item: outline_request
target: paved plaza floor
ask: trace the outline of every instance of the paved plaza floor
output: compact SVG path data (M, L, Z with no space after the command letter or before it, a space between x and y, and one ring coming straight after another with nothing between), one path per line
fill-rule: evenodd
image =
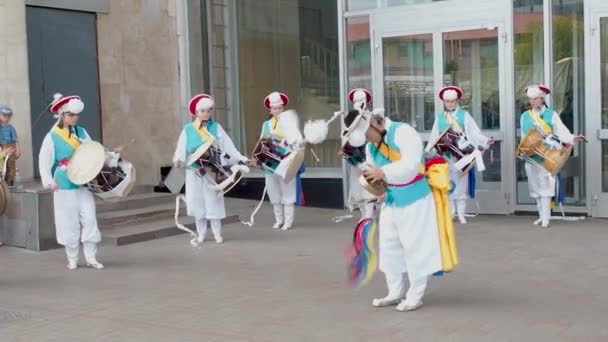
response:
M0 341L393 341L608 341L608 221L556 222L549 230L534 227L530 216L483 216L471 219L469 225L456 227L462 262L454 273L432 280L422 310L401 314L390 308L377 309L371 306L372 298L386 295L383 278L379 272L370 284L360 289L347 287L344 251L351 238L354 221L331 222L342 211L307 208L297 210L297 228L287 232L271 230L271 208L265 204L258 216L255 229L236 224L225 226L223 246L208 241L199 249L192 249L185 235L118 247L101 247L99 260L107 266L101 271L83 268L73 271L66 270L63 249L39 253L8 247L0 247ZM227 204L228 209L246 218L255 202L230 199Z

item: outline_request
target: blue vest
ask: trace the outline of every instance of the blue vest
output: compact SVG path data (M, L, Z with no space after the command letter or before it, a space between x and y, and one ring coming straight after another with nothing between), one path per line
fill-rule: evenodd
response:
M521 122L522 138L526 136L535 126L535 122L528 113L528 110L521 115ZM552 130L554 130L553 121L553 117L555 113L552 109L546 108L541 116L543 121L544 121L550 126ZM543 157L535 155L530 158L541 164L545 163Z
M417 182L406 186L388 186L387 191L387 195L386 206L397 207L406 207L427 196L431 193L431 189L426 178L424 178ZM395 142L395 136L398 129L403 123L392 122L386 134L385 142L389 147L391 149L401 154L401 152ZM394 162L383 155L374 144L369 144L374 164L379 168ZM404 158L403 154L401 157Z
M72 190L79 189L80 185L75 184L70 181L67 174L67 168L63 167L60 167L60 162L70 159L76 150L62 138L53 128L51 131L51 136L54 147L54 161L52 169L53 177L55 182L61 190ZM75 129L79 138L82 139L88 136L86 130L80 126L76 126Z
M195 126L195 121L184 126L184 130L186 134L186 142L187 160L189 160L191 155L201 146L206 143L206 142L200 134ZM218 141L218 128L219 124L214 121L209 121L206 128L209 133ZM188 167L194 170L198 168L198 164L193 164Z

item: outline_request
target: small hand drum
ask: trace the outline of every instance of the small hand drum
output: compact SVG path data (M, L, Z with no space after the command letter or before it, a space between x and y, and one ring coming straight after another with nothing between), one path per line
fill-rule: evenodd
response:
M257 143L252 154L252 158L257 161L259 165L261 165L263 169L274 174L281 176L287 184L294 179L304 160L305 154L303 149L295 150L292 147L277 139L272 137L264 137Z
M349 164L356 167L362 163L366 161L365 145L357 147L352 146L347 140L343 145L341 150L342 154Z
M192 165L196 165L198 175L207 179L212 184L213 190L218 191L218 195L222 196L234 188L242 178L245 173L250 172L247 166L240 164L230 166L223 163L223 152L211 144L203 144L191 157L188 166Z
M443 132L431 146L433 146L439 155L446 157L451 156L454 160L456 162L474 152L476 148L472 143L470 143L464 134L453 130L450 126ZM459 170L463 173L468 172L475 164L474 160L472 162L465 165Z
M530 163L541 166L553 175L557 174L565 164L570 157L572 152L573 146L564 144L553 134L545 134L533 127L529 132L522 140L516 151L516 157Z

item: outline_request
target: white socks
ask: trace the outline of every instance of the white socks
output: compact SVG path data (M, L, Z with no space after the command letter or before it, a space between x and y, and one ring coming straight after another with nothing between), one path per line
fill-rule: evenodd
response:
M222 243L223 239L221 233L222 224L221 226L221 220L208 220L204 218L200 219L196 220L197 238L197 242L200 243L204 242L205 237L207 229L208 222L210 222L212 232L217 243Z

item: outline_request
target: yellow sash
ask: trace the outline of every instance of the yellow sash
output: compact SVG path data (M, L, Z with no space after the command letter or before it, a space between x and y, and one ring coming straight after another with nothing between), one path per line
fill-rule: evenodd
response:
M452 125L456 125L464 134L465 130L458 122L453 116L446 112L444 112L444 114L448 120Z
M215 140L213 136L208 132L205 125L201 125L201 121L197 119L193 122L193 124L196 130L205 142L213 141Z
M70 134L69 130L66 128L59 128L57 125L54 129L57 134L68 144L75 150L79 147L81 143L80 141L75 134Z
M282 139L285 137L283 133L279 128L278 121L273 115L270 120L270 126L272 134L276 136L281 139Z
M443 271L447 272L452 271L459 262L458 252L456 243L454 227L451 215L449 192L452 186L450 181L449 174L450 171L448 163L432 165L427 171L426 176L432 189L434 200L436 205L440 247L442 259Z
M540 125L545 132L550 134L554 133L550 125L544 121L541 115L534 114L532 109L527 112L530 117L536 124Z
M388 146L388 144L384 143L382 143L379 147L377 147L378 151L386 158L392 162L399 161L401 158L401 154Z

